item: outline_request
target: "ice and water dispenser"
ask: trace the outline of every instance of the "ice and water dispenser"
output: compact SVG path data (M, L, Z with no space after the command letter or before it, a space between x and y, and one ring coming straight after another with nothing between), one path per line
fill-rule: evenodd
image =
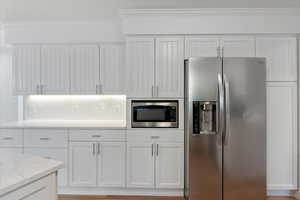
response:
M193 134L195 135L208 134L216 134L216 129L217 121L216 112L217 110L216 101L193 101Z

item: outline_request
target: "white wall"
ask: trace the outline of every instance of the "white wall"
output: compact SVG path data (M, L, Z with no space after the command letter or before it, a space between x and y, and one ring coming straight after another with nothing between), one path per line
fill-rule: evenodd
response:
M0 0L0 22L1 18L8 22L37 21L96 21L109 18L118 18L118 8L186 8L209 7L217 8L222 7L232 8L236 7L300 7L300 0Z

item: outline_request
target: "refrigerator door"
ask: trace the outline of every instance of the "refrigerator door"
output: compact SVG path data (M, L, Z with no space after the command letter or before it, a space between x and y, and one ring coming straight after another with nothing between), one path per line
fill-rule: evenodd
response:
M219 118L220 110L223 109L222 104L218 103L222 100L222 62L221 58L191 58L185 61L185 156L186 162L185 171L185 196L191 200L197 200L201 199L206 200L221 200L222 194L222 137L220 133Z
M223 149L223 200L265 200L266 198L266 89L265 85L266 69L264 58L223 58L223 72L225 91L225 110L226 116L223 140L224 144Z

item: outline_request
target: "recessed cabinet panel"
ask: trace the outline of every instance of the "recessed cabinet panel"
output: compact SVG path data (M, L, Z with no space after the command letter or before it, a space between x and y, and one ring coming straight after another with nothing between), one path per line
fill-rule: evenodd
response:
M226 57L255 57L255 41L254 37L245 37L237 36L234 36L230 37L223 37L221 40L221 45L223 49L223 56Z
M92 186L96 186L97 182L97 169L96 165L97 159L96 151L94 146L92 146L96 144L89 142L71 142L69 148L69 160L70 165L69 180L70 186L85 186L87 187Z
M267 61L267 81L297 81L297 39L294 37L256 37L256 57L266 57Z
M13 72L14 86L14 90L15 94L20 95L26 95L35 94L39 93L40 78L41 68L41 57L40 59L41 50L39 45L17 45L13 47Z
M183 93L184 93L183 89L184 85L183 81L184 77L184 38L156 38L156 54L155 61L156 59L155 74L155 84L156 82L155 95L157 97L183 97Z
M66 45L46 45L42 47L42 56L41 85L43 94L65 94L69 93L70 87L70 48Z
M297 151L297 82L284 83L272 82L267 84L267 179L268 189L275 190L284 190L297 189Z
M125 151L126 153L125 146L125 142L100 142L102 143L98 143L98 178L98 186L103 187L125 187Z
M125 57L125 44L120 43L122 44L105 44L100 46L100 64L101 88L100 88L102 93L107 94L125 94L125 74L126 70Z
M75 45L71 46L70 55L70 78L71 88L70 92L73 94L94 94L98 93L98 86L100 78L99 61L99 47L96 45Z
M140 188L154 188L155 185L154 180L154 170L155 172L154 163L154 144L151 142L128 142L127 145L127 187Z
M219 38L213 37L186 37L185 42L185 58L194 57L217 57L218 55L218 50L220 45Z
M153 97L154 77L154 38L128 38L126 42L126 73L125 71L127 90L126 88L126 93L128 97Z

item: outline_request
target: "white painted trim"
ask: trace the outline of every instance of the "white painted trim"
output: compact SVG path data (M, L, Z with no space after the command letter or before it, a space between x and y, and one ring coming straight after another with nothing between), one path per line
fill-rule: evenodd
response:
M141 196L183 196L183 190L177 189L171 190L173 189L159 189L161 190L155 189L150 189L120 188L108 188L88 187L61 187L63 188L58 188L58 194L62 194L81 195L120 195L131 196L136 195Z
M268 190L267 192L267 196L282 196L287 197L296 195L295 194L295 190Z
M5 33L5 42L9 44L24 44L33 43L37 44L42 43L91 43L112 42L116 42L125 41L124 37L121 30L120 22L117 20L108 20L104 21L91 23L86 22L79 23L69 22L59 23L53 22L55 23L46 22L48 23L27 23L5 24L3 25L3 29Z
M122 22L123 33L127 35L154 34L256 34L261 33L265 34L276 33L284 34L289 33L300 33L300 26L297 26L300 20L300 9L287 9L255 8L216 8L206 8L202 9L128 9L120 10L120 14Z

